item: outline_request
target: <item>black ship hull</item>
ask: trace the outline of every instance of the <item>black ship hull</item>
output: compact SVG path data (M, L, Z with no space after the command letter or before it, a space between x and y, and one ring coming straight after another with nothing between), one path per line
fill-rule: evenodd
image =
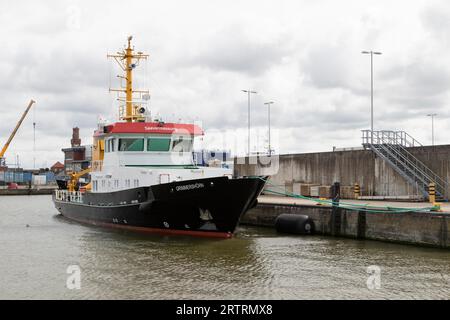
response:
M230 238L234 232L243 214L257 204L257 198L265 184L264 180L257 177L232 179L225 177L212 178L175 182L106 193L85 193L78 197L70 197L53 194L53 200L57 209L63 216L76 221L100 226L117 228L143 232L177 234L184 234L198 236Z

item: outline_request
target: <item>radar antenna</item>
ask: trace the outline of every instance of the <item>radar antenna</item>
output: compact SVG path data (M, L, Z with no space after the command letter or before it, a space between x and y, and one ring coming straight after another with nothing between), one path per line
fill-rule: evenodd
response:
M126 48L114 54L108 54L107 58L113 58L124 72L124 76L118 75L117 77L126 81L125 87L121 86L120 88L110 88L109 91L118 93L117 101L124 102L119 107L119 119L128 122L138 122L145 121L145 116L144 114L146 109L142 107L142 104L146 104L149 96L149 90L141 90L133 89L133 70L139 66L141 60L146 60L149 55L141 52L134 53L134 49L131 45L132 36L128 36L128 43Z

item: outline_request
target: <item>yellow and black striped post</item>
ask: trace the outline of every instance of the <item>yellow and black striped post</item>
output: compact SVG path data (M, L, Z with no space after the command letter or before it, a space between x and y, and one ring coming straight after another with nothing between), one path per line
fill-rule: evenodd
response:
M435 183L430 183L428 187L429 198L429 202L432 203L433 207L432 211L441 211L441 208L439 203L436 203L436 190Z
M436 202L435 183L431 182L428 187L429 201L430 203L434 204Z
M360 187L358 183L355 183L354 186L354 198L357 199L358 199L361 194L360 189Z

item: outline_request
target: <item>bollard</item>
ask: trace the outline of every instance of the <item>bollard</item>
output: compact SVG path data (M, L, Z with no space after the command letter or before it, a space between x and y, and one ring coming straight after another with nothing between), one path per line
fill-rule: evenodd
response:
M435 187L435 183L431 182L428 187L429 201L430 203L434 204L436 202Z
M442 211L440 206L441 205L436 202L436 198L435 183L430 183L428 187L429 198L429 202L433 205L434 209L432 211L442 212L440 211Z
M341 223L341 211L339 207L340 195L340 184L339 182L335 182L332 187L332 202L331 225L331 234L334 236L338 236L340 235Z
M360 187L358 183L355 183L354 186L354 198L357 199L358 199L361 194L360 191Z
M331 191L331 195L333 203L333 206L339 205L340 197L340 184L339 182L335 182L332 186Z

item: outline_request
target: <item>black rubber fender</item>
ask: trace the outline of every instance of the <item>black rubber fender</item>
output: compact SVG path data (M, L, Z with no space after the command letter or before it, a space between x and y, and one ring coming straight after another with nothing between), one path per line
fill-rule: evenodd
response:
M276 218L275 225L276 231L281 233L300 234L312 234L315 232L315 228L314 221L310 217L306 215L290 214L281 214Z

